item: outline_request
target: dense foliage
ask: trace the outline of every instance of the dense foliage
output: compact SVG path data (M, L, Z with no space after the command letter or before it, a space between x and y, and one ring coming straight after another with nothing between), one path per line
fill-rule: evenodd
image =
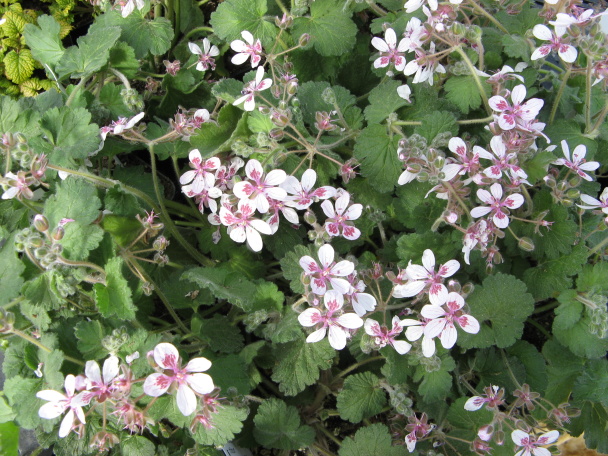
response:
M68 47L63 27L53 16L33 14L23 25L20 59L27 53L53 84L35 98L0 97L2 197L0 204L0 331L3 337L5 385L0 407L0 446L10 447L14 425L35 430L40 445L60 455L109 453L130 456L239 454L238 446L258 454L365 455L550 454L561 435L584 435L588 447L608 453L608 265L608 191L600 185L608 164L608 39L598 26L599 14L568 0L548 1L541 7L523 1L351 0L226 0L216 5L186 0L132 0L96 5L92 25Z

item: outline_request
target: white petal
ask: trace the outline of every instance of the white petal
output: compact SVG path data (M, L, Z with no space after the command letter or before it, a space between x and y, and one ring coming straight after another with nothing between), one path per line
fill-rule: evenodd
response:
M98 384L102 384L102 380L100 368L97 362L93 361L87 361L85 365L85 374L88 379Z
M556 441L559 437L559 433L557 430L553 430L543 434L537 439L537 442L542 445L545 445L550 444Z
M187 376L187 383L191 386L193 390L200 394L209 394L214 390L215 386L212 379L208 374L202 373L196 373Z
M537 38L541 40L547 41L552 39L553 35L550 29L545 25L541 24L537 24L533 29L533 35Z
M471 215L473 218L477 218L482 217L486 215L491 212L492 208L487 206L478 206L480 207L476 207L471 210Z
M370 318L367 318L364 323L364 329L366 333L367 334L371 336L376 336L381 333L381 329L380 324L376 321Z
M563 45L558 52L558 54L563 61L568 63L572 63L576 60L578 53L577 54L577 49L572 46L568 45Z
M462 329L466 332L472 334L477 334L480 329L480 325L477 319L470 315L464 315L458 318L458 322Z
M332 202L329 200L325 200L321 205L321 207L326 216L333 219L336 216Z
M464 409L468 411L476 411L480 409L484 404L485 402L482 397L478 396L473 396L467 400L464 406Z
M65 416L61 423L58 435L61 439L62 438L66 437L69 433L71 429L74 422L74 412L71 408Z
M327 331L325 327L315 331L308 336L306 340L307 343L313 343L321 341L325 336Z
M146 394L153 397L158 397L165 393L168 389L172 382L169 377L161 373L153 373L146 378L143 388L145 393Z
M119 373L119 360L116 356L112 355L104 362L103 369L103 378L104 384L108 385Z
M406 353L411 349L412 345L405 341L401 340L393 340L391 344L396 351L400 354L402 355Z
M434 339L429 338L425 336L424 336L422 340L422 351L424 356L428 358L433 356L435 352L435 344Z
M458 271L460 267L460 263L456 260L449 260L449 261L442 265L439 269L438 273L441 277L445 278L450 277Z
M284 182L287 176L284 170L276 169L271 171L267 174L267 175L264 181L267 185L279 185Z
M381 38L377 37L373 37L371 41L372 46L381 52L387 52L389 51L389 47L385 41Z
M503 195L503 191L502 187L499 183L495 183L490 187L490 191L495 200L501 200ZM480 197L484 202L489 203L492 201L490 200L485 200ZM478 191L478 196L480 196L479 193L481 190Z
M501 112L508 108L509 104L504 97L500 96L492 96L488 101L489 104L491 108L495 111L497 111Z
M338 326L332 325L329 328L329 337L328 335L329 342L332 347L337 350L341 350L345 347L346 343L346 332Z
M177 364L179 359L179 353L174 345L167 343L159 343L154 349L154 360L161 368L165 369L178 368Z
M440 318L433 320L429 321L424 328L424 337L431 339L438 336L446 327L446 322L445 318Z
M38 414L41 418L48 419L53 419L58 417L64 412L67 407L65 405L54 402L49 402L40 407Z
M418 295L425 287L425 283L422 281L413 281L407 283L403 285L396 285L394 288L393 296L398 298L411 297Z
M523 443L524 439L528 439L531 437L526 432L519 430L514 430L511 435L511 437L514 443L519 446L523 446Z
M457 338L457 331L453 324L447 324L444 330L441 334L440 339L443 347L447 349L451 348L455 345Z
M66 401L67 397L59 392L54 390L43 390L36 393L36 397L47 401L54 402Z
M309 192L313 187L316 182L317 177L316 172L312 169L307 169L303 174L301 180L301 185L302 189L306 192Z
M422 309L420 313L423 317L430 319L436 319L446 316L446 311L441 306L433 305L425 305ZM425 331L425 333L429 333ZM435 336L430 336L433 337Z
M192 52L194 54L200 55L203 53L199 46L197 44L190 42L189 41L188 45L190 52Z
M184 370L189 373L198 372L205 372L211 367L212 363L207 359L203 357L198 357L189 361Z
M343 277L352 274L355 268L354 264L350 261L346 260L342 260L333 266L330 270L331 274L336 276Z
M247 237L245 230L245 228L238 226L239 227L235 227L230 231L229 235L230 237L233 241L238 243L242 243L246 241Z
M298 320L301 325L305 327L311 327L315 325L319 320L322 315L318 309L314 308L308 308L298 315Z
M350 289L350 284L347 280L339 278L330 278L330 282L332 286L333 290L343 295L344 294L348 293Z
M360 328L363 324L363 320L359 316L354 313L347 313L338 317L336 321L342 326L349 329L355 329Z
M509 208L510 209L516 209L520 207L524 202L524 198L521 194L517 193L515 193L510 195L506 198L504 202L505 206Z
M422 261L423 265L427 271L433 271L435 266L435 258L434 254L431 249L427 249L423 252Z
M197 406L197 400L196 396L190 387L184 384L179 386L176 397L177 405L181 413L185 416L190 416L195 410ZM199 375L205 375L204 373Z
M406 338L410 341L417 341L421 337L423 336L424 328L421 326L412 326L408 327L405 333ZM402 319L402 323L403 325L403 321Z
M323 268L329 267L333 261L334 257L334 251L333 247L329 244L325 244L319 248L318 252L318 256Z
M262 250L263 246L263 242L261 236L257 230L250 226L247 226L245 230L246 234L247 243L254 252L258 252ZM269 233L271 230L269 226L268 226ZM264 223L266 222L261 222Z
M304 269L305 273L312 273L317 272L319 268L315 260L311 257L307 255L302 257L299 261L300 266Z

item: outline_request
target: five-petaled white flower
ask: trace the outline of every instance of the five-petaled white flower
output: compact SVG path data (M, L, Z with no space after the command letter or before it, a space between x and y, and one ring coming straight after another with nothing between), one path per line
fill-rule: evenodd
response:
M444 279L450 277L457 272L460 267L460 263L456 260L450 260L439 267L436 273L435 268L435 257L433 253L430 249L426 249L423 253L422 260L423 266L418 265L408 264L405 272L410 279L406 284L394 286L393 296L398 298L415 296L419 294L425 289L428 293L431 304L438 305L442 305L446 300L449 292L443 283Z
M145 4L144 0L127 0L125 3L124 0L119 0L116 4L120 6L122 18L127 18L134 10L137 5L137 10L141 10L144 8Z
M468 399L463 408L468 411L477 411L485 404L487 404L487 408L496 409L505 402L503 400L505 389L495 385L490 385L492 386L484 388L485 396L474 396Z
M302 326L311 327L321 325L321 327L309 335L306 340L309 343L321 341L329 331L328 337L330 345L337 350L342 350L346 345L347 337L350 335L349 330L360 328L363 324L363 320L354 313L342 313L342 308L344 303L344 299L342 294L334 290L330 290L325 293L324 298L325 312L313 307L307 309L298 316L298 320Z
M216 46L211 44L208 38L203 38L203 50L197 44L190 42L188 44L190 52L198 56L198 61L195 68L199 71L205 71L209 69L214 70L215 68L215 61L214 57L219 56L219 50Z
M82 408L87 402L84 397L84 392L75 395L76 385L76 378L71 373L65 377L64 386L67 395L54 390L45 390L39 391L35 396L39 398L50 402L40 407L39 412L39 417L46 419L53 419L58 417L63 414L66 410L68 411L61 423L58 436L62 438L67 436L72 428L76 418L82 424L86 424L84 412Z
M514 430L511 435L512 441L518 446L523 447L514 456L550 456L551 452L545 448L540 447L554 443L559 438L559 432L555 430L545 433L538 437L532 436L525 432L520 430Z
M254 41L254 36L247 30L241 32L241 35L245 41L239 40L232 41L230 45L231 49L238 53L232 57L231 62L236 65L241 65L251 57L251 67L253 68L257 67L261 59L262 47L260 40L258 39Z
M189 154L190 165L193 169L186 172L179 179L181 185L191 184L189 188L195 194L200 194L207 186L208 180L204 179L208 176L211 177L214 175L209 172L215 170L220 166L220 160L216 157L209 158L204 160L201 155L199 149L193 149Z
M268 223L262 220L253 218L255 211L254 204L244 199L239 201L238 206L238 210L234 213L223 204L220 208L219 217L222 224L228 227L228 233L231 239L238 243L242 243L246 241L253 251L258 252L262 249L263 243L260 234L272 235L272 230Z
M183 415L189 416L196 410L198 402L195 393L202 395L211 393L215 387L212 378L207 374L201 373L208 370L211 366L211 362L202 356L189 361L185 367L181 367L178 350L175 346L169 343L160 343L155 347L153 352L154 360L162 372L149 375L145 380L143 388L145 393L150 396L157 397L166 393L173 384L177 387L176 399L178 408Z
M285 199L285 205L293 207L299 210L305 210L315 201L319 199L326 199L335 196L336 192L336 188L329 186L324 186L314 190L313 188L317 178L316 172L312 169L307 169L302 175L301 182L295 176L287 176L284 182L280 185L288 194Z
M299 262L305 274L311 276L311 287L314 294L323 295L328 291L328 283L335 290L341 294L345 294L349 292L351 285L346 279L342 278L351 275L355 268L352 262L344 260L334 264L334 249L330 244L326 244L319 248L318 255L321 264L321 268L313 258L307 255L302 257Z
M600 167L600 163L595 161L586 162L585 158L586 154L586 146L582 144L576 146L572 153L572 159L570 156L570 152L569 147L566 141L562 139L561 144L563 153L565 158L560 158L553 162L552 163L556 165L564 165L577 173L578 176L588 181L592 181L594 179L584 171L594 171Z
M243 90L243 96L234 101L233 105L238 105L244 103L243 107L245 111L253 111L255 108L255 93L261 91L265 90L272 86L272 78L263 79L264 75L264 70L261 66L257 68L255 79L246 84Z
M371 45L380 52L380 56L375 60L373 64L375 68L383 68L392 63L397 71L403 71L406 65L406 61L404 54L407 49L407 41L403 38L397 45L397 38L395 32L391 27L385 30L385 39L377 37L372 38Z
M490 147L494 155L479 146L474 146L473 151L478 154L481 158L487 159L493 161L493 164L484 170L483 173L487 176L494 179L501 179L503 170L508 170L511 177L516 178L527 179L527 175L524 170L513 162L517 162L517 153L513 152L507 154L507 149L505 143L500 135L495 135L490 142Z
M491 108L500 113L498 117L498 123L501 129L506 130L511 130L518 126L522 126L529 130L528 123L535 119L543 105L544 101L537 98L530 99L524 103L522 103L526 96L526 89L524 85L520 84L515 87L511 93L512 106L504 97L497 95L492 97L488 100Z
M341 235L348 240L355 240L359 238L361 234L360 230L351 224L350 222L357 219L361 216L363 207L361 204L354 204L349 207L350 195L348 192L343 192L341 196L335 201L335 211L334 206L330 200L324 201L321 205L323 211L328 218L325 223L325 231L332 237Z
M269 199L273 199L279 201L283 201L287 195L286 190L277 186L284 182L287 176L284 170L277 169L273 170L265 175L261 164L257 159L252 159L247 162L245 168L246 174L249 180L238 182L234 185L233 190L234 195L240 199L248 199L252 202L260 213L265 214L269 209Z
M586 204L584 205L577 204L577 206L583 209L601 209L602 212L608 215L608 187L603 189L603 191L599 198L599 200L590 196L591 195L582 194L579 198Z
M547 56L552 51L557 51L559 56L564 62L573 63L576 59L578 54L576 48L564 42L562 38L566 31L566 29L562 27L556 28L556 32L554 34L546 25L538 24L533 29L533 33L536 38L545 41L549 41L549 44L543 44L532 53L531 60L537 60Z
M113 121L109 126L105 126L100 128L100 135L103 141L106 139L108 133L115 135L121 134L126 131L132 128L144 117L145 113L141 112L131 118L121 117L116 121Z
M494 183L490 188L490 192L484 189L477 190L477 195L480 200L489 206L479 206L472 209L470 214L474 218L480 218L490 213L494 214L492 220L495 226L501 229L506 228L509 224L509 213L507 209L517 209L524 203L524 199L522 195L518 193L513 193L507 196L503 200L503 191L502 186L498 183Z
M104 361L103 368L103 376L97 361L87 361L85 365L85 371L86 378L85 380L86 390L84 398L88 404L94 397L99 402L103 402L111 395L114 390L112 382L119 372L119 360L116 356L112 355Z
M425 305L421 311L421 315L425 318L429 319L424 329L424 333L427 337L432 338L439 336L443 347L449 349L453 347L457 339L456 322L466 332L473 334L478 333L480 328L479 323L475 318L462 312L462 308L465 302L462 296L455 292L450 292L447 296L445 303L441 305Z
M366 319L364 326L365 332L374 338L374 342L378 348L382 348L389 344L400 354L406 354L411 348L411 344L402 340L396 340L395 337L399 335L403 330L399 316L394 316L392 320L392 328L389 330L386 326L382 326L376 321L370 318Z

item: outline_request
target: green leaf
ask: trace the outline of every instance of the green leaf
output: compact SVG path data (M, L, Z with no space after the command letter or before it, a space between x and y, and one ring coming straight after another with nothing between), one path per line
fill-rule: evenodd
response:
M1 422L0 427L0 454L7 456L17 456L19 453L19 428L12 422ZM1 405L4 399L0 399L0 403ZM0 404L0 410L2 407Z
M61 78L68 75L72 78L84 78L89 76L103 67L107 62L110 56L109 51L116 42L120 36L121 32L120 27L102 27L94 25L89 29L88 34L77 39L78 46L72 46L66 49L65 53L57 65L56 69L59 77Z
M244 345L243 337L238 327L232 325L230 320L226 317L222 315L216 315L207 319L200 319L196 315L192 321L192 330L194 334L199 334L201 338L207 342L211 350L222 353L235 353L241 350Z
M142 436L137 435L135 436L131 436L121 439L120 445L121 451L122 456L155 456L156 452L155 445L148 439Z
M557 404L568 401L575 381L578 378L584 367L585 360L576 356L554 339L549 339L542 348L542 353L547 361L548 384L545 395L545 398L555 404Z
M4 388L5 393L10 405L17 415L15 422L22 428L27 429L34 429L44 421L38 415L38 411L43 402L36 397L36 393L43 389L41 379L24 378L20 376L6 377Z
M380 423L375 423L368 426L361 428L355 433L354 437L348 437L344 439L338 452L339 456L396 456L408 454L406 449L402 446L392 446L392 439L388 427Z
M587 449L596 449L601 453L608 453L608 409L602 405L585 401L582 406L580 416L572 419L572 423L569 427L572 434L576 436L584 432L585 441Z
M277 344L275 350L276 362L272 376L272 380L279 383L279 387L280 391L289 396L293 396L304 390L306 386L313 384L318 380L320 374L320 370L328 369L332 364L333 357L335 356L335 350L331 347L326 339L316 343L306 343L302 337L301 339L284 344Z
M604 292L608 291L608 263L603 262L592 265L585 265L582 270L577 279L577 289L582 292Z
M423 116L420 120L422 121L422 125L415 128L413 132L426 138L429 144L431 143L438 134L445 132L450 132L453 136L457 136L459 130L456 118L451 112L443 111L436 111Z
M190 139L190 143L193 148L197 148L204 159L223 151L230 150L232 142L230 140L235 133L240 133L238 127L242 120L246 127L247 114L242 112L240 109L230 104L228 104L221 109L218 116L217 123L213 122L204 123Z
M214 384L221 389L225 394L229 388L236 388L239 394L247 394L251 392L250 378L247 367L247 363L243 360L240 355L230 355L212 359L212 365L207 373L212 377Z
M342 418L353 423L358 423L363 420L379 413L387 403L386 394L379 384L379 378L371 372L365 372L348 376L344 382L343 388L337 396L337 408Z
M16 415L6 401L5 397L0 397L0 423L4 423L10 421L14 419ZM2 447L0 443L0 450ZM1 436L1 430L0 433Z
M44 307L37 305L33 304L26 300L20 302L20 310L22 315L32 322L34 326L42 331L46 331L49 327L51 320L49 316Z
M277 285L273 283L259 280L257 284L253 298L253 306L245 310L248 312L263 310L270 312L282 310L285 299L283 292L279 291Z
M385 126L375 124L366 127L360 134L355 145L354 152L355 157L361 162L361 175L368 178L372 186L378 191L382 193L392 192L403 169L402 163L398 159L397 152L399 136L389 136Z
M270 119L268 115L264 115L259 111L255 110L249 114L247 120L247 125L249 129L252 133L257 133L261 132L265 133L269 133L275 126Z
M543 22L543 19L538 16L538 9L529 4L526 3L518 14L510 14L506 11L499 11L495 16L502 25L507 29L509 33L521 36L524 36L526 32L531 29L537 24Z
M528 40L521 35L503 35L501 41L504 48L504 53L510 57L518 59L524 62L529 62L531 53L529 44Z
M243 426L243 421L247 418L248 412L248 408L239 408L229 405L222 405L211 417L211 423L212 427L208 429L200 424L192 435L195 441L202 445L208 445L221 446L234 439L236 434L240 432Z
M448 355L441 356L441 365L438 370L427 372L425 368L421 365L418 366L412 380L417 381L421 378L423 379L418 387L418 393L422 395L425 401L430 402L438 401L447 397L451 388L453 379L450 373L455 367L455 361Z
M174 34L170 21L163 17L156 17L152 20L147 19L147 14L150 8L135 11L124 19L118 11L110 11L106 13L98 18L99 27L110 27L117 26L121 28L120 40L125 42L134 49L136 59L143 59L150 53L156 56L160 56L169 50Z
M156 421L167 420L177 427L185 427L190 425L192 421L192 416L184 416L178 408L176 398L174 395L164 395L166 396L159 397L150 408L148 413L151 418Z
M357 109L353 106L356 102L356 97L346 89L340 86L332 86L327 82L305 82L298 90L298 98L300 98L303 121L312 126L316 120L315 116L317 111L322 111L329 112L335 110L336 106L332 103L328 103L323 97L323 93L327 91L334 94L336 104L342 113L346 116L350 108Z
M500 348L510 347L522 335L525 320L531 315L534 309L534 299L527 291L526 285L515 277L499 273L484 279L482 286L477 286L467 301L470 308L470 313L480 322L481 328L479 333L475 335L470 335L466 333L459 333L458 344L465 348L483 348L495 345Z
M473 412L465 410L464 406L468 398L466 397L461 397L454 402L450 407L448 412L447 419L452 424L452 429L448 435L471 441L477 437L477 432L480 427L491 423L493 419L493 413L484 407L479 410ZM455 441L450 441L453 443L459 443Z
M474 110L478 108L482 105L482 98L473 76L454 76L456 77L451 77L445 82L444 87L447 99L455 104L463 114L468 114L470 110ZM491 94L490 86L486 84L483 85L486 95L486 96Z
M102 345L102 340L106 335L104 328L98 320L87 321L83 320L77 323L74 329L75 336L78 340L77 345L84 359L98 359L102 358L108 354L107 350Z
M590 332L591 321L591 317L581 302L576 299L578 293L574 290L566 290L559 295L558 300L561 305L554 310L556 315L553 325L553 334L560 343L568 347L572 352L578 356L589 358L599 358L604 356L608 350L608 338L600 339L597 335Z
M291 307L286 306L282 313L282 317L278 322L272 321L268 321L265 325L263 332L264 337L276 344L286 343L301 339L302 335L302 327L297 318L299 314L294 311Z
M31 109L24 110L21 104L7 96L2 96L0 99L0 131L7 133L9 132L14 133L19 132L29 137L38 134L40 115Z
M596 152L598 147L596 141L583 135L580 124L571 120L559 119L545 129L544 132L547 136L551 138L553 144L558 144L558 149L554 152L562 158L561 146L560 144L562 140L566 140L570 151L572 152L577 145L585 145L587 149L587 154L586 159L591 160Z
M32 24L27 24L23 33L26 43L31 50L33 57L42 63L52 67L60 61L65 51L60 38L60 25L52 16L42 15L37 20L39 26Z
M523 163L522 167L528 175L528 181L534 185L540 181L543 177L547 175L548 166L556 159L552 152L546 151L542 151L538 153L531 159Z
M297 408L289 406L282 401L278 399L271 398L263 402L260 406L254 419L255 426L253 433L256 441L266 448L272 448L284 450L294 450L313 444L315 433L311 427L306 425L302 425Z
M40 123L40 127L46 135L46 141L41 140L36 144L41 147L41 152L47 153L51 164L72 168L77 168L79 163L93 153L97 151L100 143L99 128L96 124L90 123L91 115L86 109L64 107L60 108L53 108L45 112Z
M122 274L122 267L124 262L121 257L116 257L109 260L105 266L106 276L106 286L99 283L94 285L95 295L98 309L104 317L114 316L123 320L129 320L135 318L135 307L132 300L132 293L127 281Z
M134 49L126 43L119 40L110 50L109 57L109 65L123 73L128 78L132 79L136 76L140 66L138 59L136 58Z
M547 368L545 359L539 351L530 343L522 340L520 340L506 350L508 354L517 358L524 366L526 375L525 382L529 384L532 391L544 392L547 386Z
M608 396L605 394L608 389L608 359L591 360L580 376L576 380L573 391L573 396L578 400L587 400L600 403L608 408Z
M312 256L314 258L317 254L309 247L305 247L302 245L297 245L292 251L287 253L280 262L284 277L290 281L290 286L293 292L297 294L301 294L304 293L304 287L301 281L303 270L299 263L301 258L306 255Z
M121 94L122 88L124 86L119 86L113 83L105 83L101 91L99 98L99 102L110 111L112 118L123 117L129 117L133 114L126 106L124 102L124 98Z
M428 231L423 234L414 233L401 236L398 240L396 252L398 256L402 261L401 263L406 265L410 260L414 260L420 264L420 260L424 252L429 246L433 246L433 252L439 264L452 259L457 255L460 249L458 246L458 233L454 232L450 234L439 234Z
M579 244L573 247L571 254L562 256L554 260L545 261L532 268L527 269L524 273L523 279L536 301L540 301L556 295L560 292L567 289L572 286L572 281L571 277L579 273L583 266L587 261L588 250L583 244Z
M294 20L293 27L293 36L298 37L305 33L310 34L310 41L308 46L314 46L315 50L323 56L338 56L348 52L353 48L356 42L357 26L343 10L343 2L336 0L318 0L311 4L310 11L310 17L298 17Z
M260 39L264 47L271 46L277 34L277 29L274 23L266 20L267 4L267 0L226 0L220 4L211 15L210 22L215 34L226 41L232 41L238 39L242 40L241 31L246 30L250 32L255 39Z
M399 108L408 104L406 100L400 97L397 93L397 89L402 83L396 80L388 80L388 81L375 87L370 93L368 98L369 104L364 110L365 117L369 124L382 122L392 113L396 112Z
M7 78L16 84L21 84L32 76L34 69L35 61L31 53L28 49L23 49L18 52L16 50L12 50L5 55L2 62L4 66L5 74Z
M216 298L225 299L232 304L244 308L252 303L252 290L256 287L253 283L245 278L242 274L230 271L226 266L219 266L214 268L195 268L185 272L182 276L181 280L186 280L196 283L201 287L209 289Z
M19 260L14 247L14 236L11 236L0 249L0 282L2 285L2 291L0 294L0 305L4 305L19 295L22 286L24 281L21 275L25 269L25 265Z

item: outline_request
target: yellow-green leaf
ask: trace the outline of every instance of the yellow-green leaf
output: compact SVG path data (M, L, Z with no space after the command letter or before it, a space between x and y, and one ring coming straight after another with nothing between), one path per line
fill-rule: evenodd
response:
M5 74L8 79L17 84L19 84L30 78L34 70L34 66L35 62L29 50L27 49L23 49L18 52L13 50L6 54L3 62L5 66Z

